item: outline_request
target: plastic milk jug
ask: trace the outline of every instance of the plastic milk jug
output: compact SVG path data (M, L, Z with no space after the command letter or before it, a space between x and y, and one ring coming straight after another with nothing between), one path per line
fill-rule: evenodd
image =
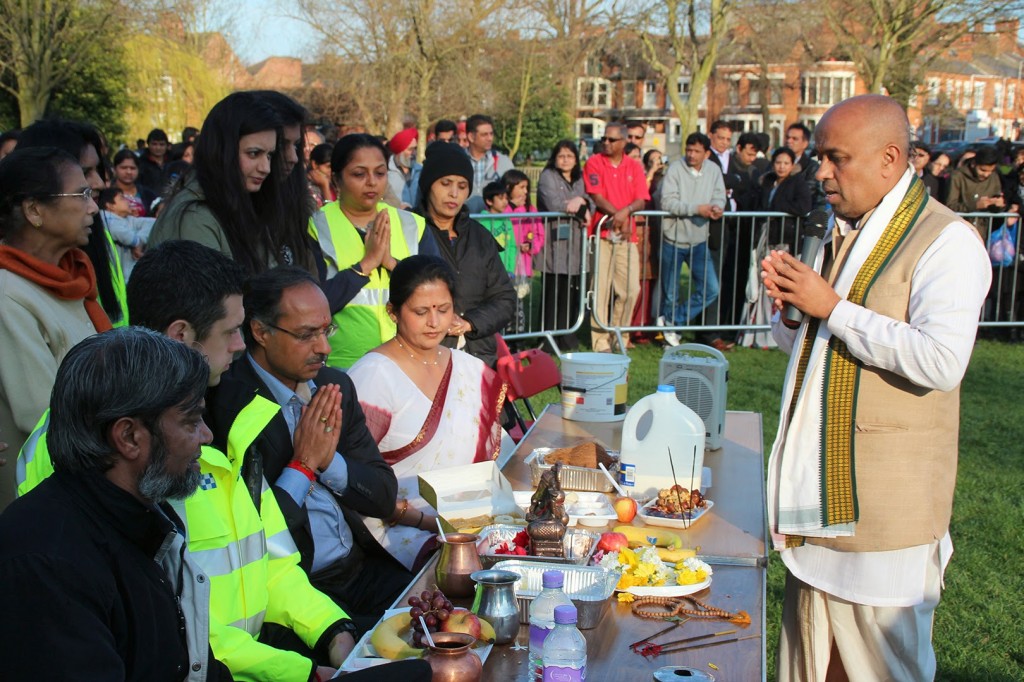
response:
M620 457L619 481L625 492L636 500L656 497L660 489L669 488L676 482L681 486L690 490L700 488L705 444L705 426L703 420L690 408L677 400L674 387L662 384L658 386L657 392L641 399L629 409L623 424Z

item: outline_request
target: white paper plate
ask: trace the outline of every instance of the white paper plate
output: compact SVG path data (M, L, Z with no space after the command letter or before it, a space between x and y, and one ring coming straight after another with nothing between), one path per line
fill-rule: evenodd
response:
M378 656L370 641L372 629L363 635L340 667L338 671L356 671L392 662L391 660ZM479 657L485 663L493 647L493 643L476 645L470 650ZM407 611L409 607L385 610L385 612L377 624L378 625L389 617Z
M712 576L709 576L706 580L700 583L689 585L677 585L652 587L644 586L635 586L622 591L630 593L636 596L675 597L689 595L700 591L710 586L712 581Z
M652 500L640 507L638 511L638 516L643 520L645 524L678 529L688 529L694 523L705 516L714 506L714 502L705 497L706 507L700 509L690 518L685 519L681 518L676 519L657 516L646 513L656 504L657 500Z

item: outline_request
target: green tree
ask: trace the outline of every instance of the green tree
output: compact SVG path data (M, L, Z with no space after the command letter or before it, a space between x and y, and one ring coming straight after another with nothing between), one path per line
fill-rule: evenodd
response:
M549 97L532 101L520 118L515 110L503 109L504 114L495 118L496 140L498 145L509 150L512 155L519 153L525 155L534 154L534 160L545 160L551 149L561 139L571 138L572 120L568 112L569 104L568 95L562 88L556 93L552 93ZM513 148L518 128L518 144Z
M229 93L229 89L224 78L207 64L198 53L195 47L186 40L175 40L160 34L141 33L130 37L125 43L127 58L132 67L127 89L130 99L127 116L128 130L140 138L153 128L158 127L172 132L180 130L187 125L198 125L213 105Z
M64 83L53 91L46 113L70 119L91 122L105 134L112 148L116 148L116 142L124 139L126 129L126 114L129 104L127 84L129 79L129 67L126 62L123 33L111 22L82 54L82 58L72 69Z
M491 84L494 102L491 111L495 112L496 143L514 157L521 153L546 152L559 140L569 136L571 125L569 92L560 79L563 75L552 64L553 51L548 41L522 40L497 48L489 55L494 68L484 75Z
M20 125L26 126L45 115L54 92L67 84L106 27L120 12L118 0L90 0L84 3L73 0L0 0L0 87L16 99Z

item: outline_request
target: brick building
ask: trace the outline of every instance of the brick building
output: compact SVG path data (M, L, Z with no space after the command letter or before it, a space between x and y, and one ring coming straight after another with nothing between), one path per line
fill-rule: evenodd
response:
M975 139L992 136L1020 140L1024 123L1024 97L1021 90L1024 47L1018 41L1019 20L998 21L991 31L980 27L965 35L930 68L911 102L907 113L920 138L928 141L947 139ZM797 44L787 60L767 65L767 87L760 82L764 69L740 49L725 49L710 80L701 93L697 129L705 132L710 121L721 119L732 122L734 131L770 132L773 146L781 142L786 125L798 120L812 128L828 108L846 98L868 92L852 61L828 58L813 61ZM587 73L577 78L575 121L577 138L601 137L605 123L616 120L641 120L648 124L647 144L676 154L688 131L682 131L662 81L634 50L619 45L614 54L601 55L587 64ZM691 97L689 76L682 76L675 85L683 97Z

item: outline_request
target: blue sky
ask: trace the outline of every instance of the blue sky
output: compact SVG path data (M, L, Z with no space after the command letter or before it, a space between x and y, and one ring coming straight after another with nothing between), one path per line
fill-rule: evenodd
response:
M309 59L312 55L313 36L309 35L303 24L296 20L283 16L276 3L263 0L238 0L238 10L235 14L235 26L228 38L234 50L245 64L252 64L272 56L291 56Z

